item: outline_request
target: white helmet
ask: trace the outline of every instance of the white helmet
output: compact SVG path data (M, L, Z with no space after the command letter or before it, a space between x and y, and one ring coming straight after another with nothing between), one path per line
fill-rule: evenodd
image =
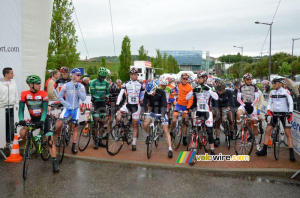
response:
M160 84L163 86L167 86L169 84L168 80L164 79L165 80L162 80Z

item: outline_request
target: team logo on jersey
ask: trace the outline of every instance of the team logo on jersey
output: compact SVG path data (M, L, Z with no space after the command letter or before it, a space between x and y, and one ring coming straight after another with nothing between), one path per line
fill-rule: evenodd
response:
M38 94L35 98L38 100L43 98L39 95Z
M34 97L30 94L27 94L26 98L29 100L32 100L33 98Z

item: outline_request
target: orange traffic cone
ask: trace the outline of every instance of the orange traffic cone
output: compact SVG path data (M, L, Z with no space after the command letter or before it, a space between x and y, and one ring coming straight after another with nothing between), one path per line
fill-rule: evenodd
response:
M4 161L7 162L19 162L23 159L22 158L20 155L19 149L18 136L19 135L15 134L12 148L10 156Z
M269 147L273 146L273 143L271 134L270 133L270 138L268 144ZM265 143L264 142L264 144L265 144Z

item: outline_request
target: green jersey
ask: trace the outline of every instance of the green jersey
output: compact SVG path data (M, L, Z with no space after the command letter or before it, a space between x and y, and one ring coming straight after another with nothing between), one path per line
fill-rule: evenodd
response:
M161 87L158 88L163 90L164 92L165 90L166 96L166 98L168 102L169 96L172 92L172 88L171 88L167 86L165 89L161 89L163 88Z
M92 98L94 102L103 102L105 101L105 97L109 97L109 85L108 81L105 81L105 80L101 82L97 79L93 79L95 80L90 81L90 90Z

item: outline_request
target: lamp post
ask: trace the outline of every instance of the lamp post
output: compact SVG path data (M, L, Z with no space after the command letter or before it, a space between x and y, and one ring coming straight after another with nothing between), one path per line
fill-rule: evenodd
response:
M234 46L232 47L239 48L240 48L242 53L241 54L241 68L240 71L241 69L240 73L241 78L242 80L242 71L243 57L243 47Z
M272 34L272 26L273 22L271 23L263 23L256 21L255 24L260 24L269 25L270 27L270 38L269 53L269 80L270 82L271 68L271 40L272 36L271 38Z
M299 40L300 38L294 38L296 39L292 39L292 55L291 60L293 63L293 54L294 46L294 42L295 40Z

